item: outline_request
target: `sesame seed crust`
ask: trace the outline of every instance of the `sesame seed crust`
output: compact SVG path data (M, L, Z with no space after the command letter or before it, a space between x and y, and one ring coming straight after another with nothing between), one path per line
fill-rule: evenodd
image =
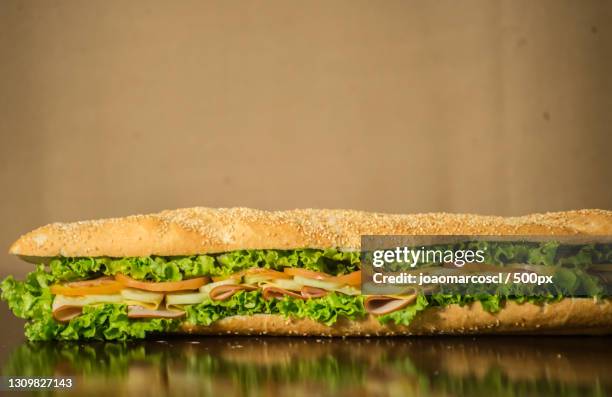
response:
M504 217L461 214L437 213L402 215L345 210L301 209L286 211L267 211L245 208L212 208L196 207L164 211L153 214L67 223L54 223L39 228L20 237L9 249L10 253L35 261L37 257L85 257L106 256L117 257L159 255L166 256L212 253L244 249L271 249L324 248L359 249L361 235L548 235L612 235L612 211L600 210L581 210L528 215L519 217Z

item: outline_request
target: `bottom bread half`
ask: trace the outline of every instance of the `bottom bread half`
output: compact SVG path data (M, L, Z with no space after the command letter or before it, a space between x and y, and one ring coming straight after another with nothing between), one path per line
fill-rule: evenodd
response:
M564 334L591 335L612 334L612 299L597 300L592 298L567 298L558 302L542 304L506 302L502 310L497 313L491 313L484 310L479 302L464 306L454 305L443 307L432 307L418 313L409 326L398 326L390 323L382 324L373 316L357 321L342 319L330 326L308 319L287 318L280 315L259 314L248 316L238 316L228 317L206 326L183 323L180 329L180 334L228 335L326 336L330 337L359 336L439 335L484 334Z

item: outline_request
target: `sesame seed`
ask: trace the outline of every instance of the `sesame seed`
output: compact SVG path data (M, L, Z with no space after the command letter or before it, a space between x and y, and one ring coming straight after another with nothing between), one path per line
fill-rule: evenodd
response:
M186 255L248 249L336 248L351 250L360 250L361 235L434 235L438 234L485 235L546 235L612 234L612 211L596 210L584 210L539 214L517 217L503 217L462 214L435 213L403 215L346 210L300 209L285 211L267 211L245 208L214 208L196 207L164 211L154 214L65 223L53 223L26 234L13 245L12 252L27 256L109 256Z

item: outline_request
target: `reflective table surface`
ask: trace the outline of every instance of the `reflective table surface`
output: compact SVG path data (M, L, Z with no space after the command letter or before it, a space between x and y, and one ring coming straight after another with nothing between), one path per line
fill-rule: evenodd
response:
M13 395L57 395L110 396L139 395L164 396L306 396L603 396L612 394L612 337L453 337L354 339L209 337L167 338L142 342L118 343L28 343L23 340L19 321L6 318L3 312L2 376L50 377L73 377L74 387L69 390L19 391Z

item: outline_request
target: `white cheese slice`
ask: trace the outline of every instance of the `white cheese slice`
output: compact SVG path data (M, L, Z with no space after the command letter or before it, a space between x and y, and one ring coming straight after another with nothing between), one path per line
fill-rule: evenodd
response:
M56 295L53 302L52 308L55 310L61 307L69 306L70 307L82 307L88 305L102 303L120 303L123 301L123 297L119 294L110 294L106 295L98 295L76 296L72 296Z
M158 309L164 297L164 294L155 292L146 291L130 288L126 288L119 291L123 299L122 303L129 305L141 306L147 309L154 310Z
M183 310L183 305L188 305L197 304L202 302L209 297L207 293L198 292L196 293L174 293L166 295L166 308L169 310Z

